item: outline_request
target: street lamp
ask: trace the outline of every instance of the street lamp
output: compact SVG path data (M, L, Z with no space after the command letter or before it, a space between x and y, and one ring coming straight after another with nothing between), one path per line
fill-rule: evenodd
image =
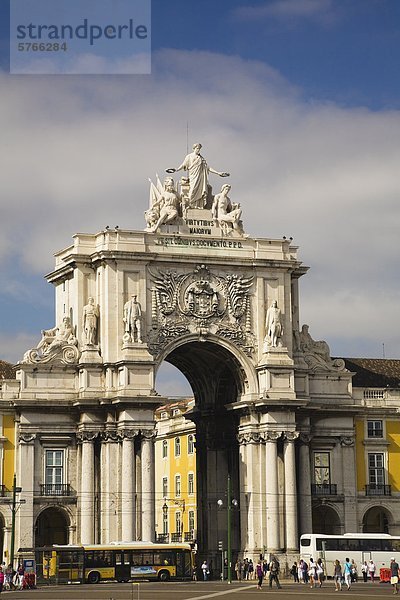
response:
M227 580L230 585L232 581L232 568L231 570L232 550L231 536L232 526L232 509L238 507L238 500L230 498L232 494L231 489L231 478L228 473L227 488ZM223 500L219 499L217 503L220 508L223 506Z
M13 483L13 490L12 498L9 502L10 508L12 512L11 538L10 547L10 555L9 560L13 567L14 564L14 557L15 535L15 521L16 513L19 508L21 504L25 504L26 500L21 498L18 502L15 495L22 492L22 488L16 486L16 474L14 474Z

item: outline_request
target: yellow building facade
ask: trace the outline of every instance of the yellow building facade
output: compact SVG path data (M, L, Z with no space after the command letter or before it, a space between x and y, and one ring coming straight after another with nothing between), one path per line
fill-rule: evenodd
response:
M0 520L0 553L2 558L2 562L9 563L9 559L11 538L11 530L12 512L11 508L13 481L15 470L15 447L16 443L15 412L8 402L8 406L2 406L0 410ZM5 389L13 385L15 379L15 375L11 364L0 360L0 389Z
M176 542L181 541L194 542L196 538L197 523L196 470L195 426L192 421L185 419L184 415L192 406L194 402L190 399L181 399L162 406L156 411L157 431L157 437L155 445L155 485L156 535L158 540L168 542Z

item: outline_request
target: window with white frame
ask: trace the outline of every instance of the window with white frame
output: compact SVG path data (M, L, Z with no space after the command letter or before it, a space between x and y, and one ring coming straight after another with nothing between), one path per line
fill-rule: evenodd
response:
M195 527L195 514L193 510L190 510L188 513L188 519L189 531L192 532L194 531Z
M181 441L179 437L177 438L175 438L175 456L177 457L181 455Z
M188 494L190 495L194 495L194 473L189 473L188 476Z
M163 477L162 480L162 494L165 499L168 495L168 479L167 477Z
M383 421L381 420L368 420L367 423L367 437L370 438L383 438Z
M379 487L383 486L385 482L384 461L384 453L368 453L368 470L369 484L375 487Z
M64 481L64 449L53 450L49 450L45 450L45 482L47 493L54 493L61 492L62 485Z
M168 442L167 440L163 440L162 445L162 458L167 458L168 456Z
M318 485L323 485L330 484L331 477L330 470L330 456L329 452L314 452L314 483Z
M193 454L194 452L195 443L194 439L194 435L190 434L188 437L188 454Z
M175 514L175 531L180 534L182 531L182 527L181 512L179 511L178 510Z
M176 475L175 478L175 496L178 497L181 495L181 479L180 475Z

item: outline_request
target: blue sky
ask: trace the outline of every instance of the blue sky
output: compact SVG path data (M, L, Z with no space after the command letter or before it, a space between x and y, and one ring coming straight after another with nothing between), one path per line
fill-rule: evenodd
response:
M399 55L400 45L400 3L396 0L201 0L152 0L152 76L13 76L8 74L6 2L0 3L0 159L2 166L0 174L0 358L15 361L39 340L40 330L54 325L53 289L42 278L53 266L52 253L68 244L76 231L98 231L107 224L142 230L148 199L147 178L182 160L186 150L186 125L188 121L190 142L200 140L210 165L232 173L232 199L241 202L246 233L266 237L294 236L302 260L312 268L301 283L301 315L314 338L327 340L334 355L382 357L383 343L386 357L400 358L398 257L400 217L399 147L400 123ZM178 394L173 373L164 391Z

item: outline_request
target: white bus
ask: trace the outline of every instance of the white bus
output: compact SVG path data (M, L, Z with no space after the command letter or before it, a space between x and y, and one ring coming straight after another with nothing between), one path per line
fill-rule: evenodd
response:
M345 558L354 559L358 570L358 578L361 579L361 565L366 561L373 560L376 566L375 577L379 577L379 572L381 568L389 568L390 564L390 560L393 555L400 564L400 536L393 536L381 533L376 534L370 533L349 533L342 535L305 534L300 537L300 558L304 559L308 564L311 557L315 561L320 557L325 564L326 573L328 577L333 577L333 572L334 562L337 558L343 566Z

